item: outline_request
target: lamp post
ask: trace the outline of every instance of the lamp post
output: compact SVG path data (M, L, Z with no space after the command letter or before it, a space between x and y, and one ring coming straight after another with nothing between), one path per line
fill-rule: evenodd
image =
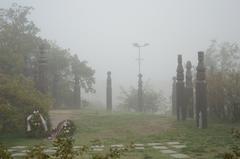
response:
M143 75L141 73L141 48L144 47L148 46L150 44L146 43L141 45L137 43L134 43L133 46L138 48L138 65L139 69L138 72L139 70L138 77L138 106L139 112L143 112L144 110L143 105L144 107L143 100L143 93L142 82L143 84L142 79Z
M142 61L141 56L141 48L144 47L148 46L149 44L150 43L145 43L141 45L137 43L134 43L133 46L138 48L138 60L137 58L138 62L139 70L139 74L141 74L141 59Z

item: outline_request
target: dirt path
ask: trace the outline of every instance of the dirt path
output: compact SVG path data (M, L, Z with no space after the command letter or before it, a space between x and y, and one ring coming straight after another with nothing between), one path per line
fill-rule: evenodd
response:
M52 126L52 128L56 128L58 123L62 121L67 119L71 119L72 120L77 118L77 114L79 114L78 110L51 110L49 114L50 114L50 118Z

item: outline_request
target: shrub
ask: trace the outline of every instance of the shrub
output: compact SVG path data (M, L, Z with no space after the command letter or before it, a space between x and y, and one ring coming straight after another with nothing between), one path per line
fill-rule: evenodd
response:
M4 146L0 144L0 158L3 159L12 159L11 155Z
M47 120L48 125L50 125L48 114L48 111L51 104L51 99L47 96L42 94L34 88L32 81L25 78L21 76L15 77L3 75L0 74L0 128L0 132L3 133L16 132L21 133L25 132L26 128L26 117L30 114L36 109L38 109L41 113Z
M49 159L50 157L50 156L44 153L44 147L41 145L37 145L33 147L32 147L28 153L27 152L27 156L26 159Z
M72 159L78 154L73 151L73 139L70 137L59 138L61 137L57 138L56 137L56 141L55 139L53 144L56 148L57 146L57 150L54 156L61 159Z
M90 147L85 145L83 146L78 150L74 149L73 146L74 141L72 137L58 137L53 142L53 146L56 147L56 152L50 155L46 154L48 153L44 151L44 146L42 145L37 145L30 148L25 157L25 159L74 159L78 158L85 159L120 159L122 155L123 156L125 152L131 151L134 147L133 147L132 143L129 145L125 147L120 149L118 148L110 148L109 151L102 153L94 153L90 151ZM11 155L7 150L5 147L0 144L0 159L12 159Z
M239 159L240 157L240 148L239 143L240 145L239 141L240 143L240 131L237 129L232 129L232 135L233 137L236 141L236 143L232 145L231 150L230 152L226 152L223 156L224 159Z

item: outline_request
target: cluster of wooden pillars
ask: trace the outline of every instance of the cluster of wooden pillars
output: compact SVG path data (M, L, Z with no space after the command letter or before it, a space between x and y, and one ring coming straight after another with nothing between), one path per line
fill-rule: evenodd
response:
M204 52L198 52L198 64L196 68L197 73L194 81L193 83L192 69L192 65L190 61L187 61L186 66L186 76L184 76L184 70L182 62L182 55L178 55L178 60L177 73L176 77L173 78L172 93L172 113L177 116L177 120L179 121L183 121L187 119L188 118L193 118L195 117L198 129L199 128L207 128L207 86L205 74L204 57Z

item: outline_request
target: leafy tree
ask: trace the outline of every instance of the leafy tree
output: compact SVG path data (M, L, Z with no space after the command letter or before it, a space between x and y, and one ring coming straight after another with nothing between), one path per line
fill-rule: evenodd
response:
M19 74L23 73L24 69L24 65L28 58L33 54L37 47L39 42L39 38L35 35L39 32L39 30L32 21L30 21L27 17L30 13L32 9L31 7L25 7L15 4L13 4L11 8L7 9L0 9L0 53L1 51L0 58L0 72L10 74L14 74L18 73Z
M70 79L71 75L70 64L71 54L70 56L69 50L63 49L58 46L55 44L50 42L51 45L49 50L48 51L48 73L49 83L52 97L55 99L54 107L58 107L63 104L66 99L67 101L65 93L71 91L70 87L71 85Z
M49 91L47 94L51 95L55 99L54 106L57 107L63 105L67 106L69 105L73 105L74 87L74 76L76 75L80 77L79 81L83 89L87 92L94 92L93 86L95 82L94 75L94 70L87 66L87 61L81 61L81 63L77 57L78 62L76 66L72 68L76 56L72 56L68 49L64 49L60 47L56 44L48 40L45 40L37 36L38 32L40 31L36 26L33 21L29 20L28 16L31 12L33 8L21 6L17 4L13 4L9 9L0 9L0 73L11 75L23 75L29 78L35 83L35 87L37 87L38 80L39 56L39 48L42 43L44 43L48 46L47 55L47 67L48 75L47 73Z
M87 61L80 61L77 55L74 55L72 59L72 71L74 75L78 75L80 79L80 83L81 87L82 88L86 91L84 92L90 93L88 92L94 93L95 91L94 87L93 89L93 84L95 84L95 77L94 79L95 70L88 66Z
M94 93L95 91L94 87L93 89L93 84L95 84L95 80L94 76L95 72L92 68L87 65L87 61L80 61L77 55L74 55L72 59L72 70L74 77L74 96L75 106L81 106L81 88L83 88L84 89L86 93Z
M153 113L157 111L164 112L164 114L167 110L166 98L163 96L161 91L157 92L149 85L148 84L144 86L143 91L143 92L144 112L151 112ZM138 90L136 88L132 87L130 87L127 91L123 88L121 88L121 92L122 96L119 97L119 98L121 102L119 105L120 109L131 111L137 111L138 109L138 92L137 94Z
M119 108L125 110L130 111L134 111L132 110L136 111L138 110L137 99L138 101L137 97L138 93L137 95L137 89L136 89L133 87L131 87L127 90L126 90L122 87L120 87L121 91L121 96L119 98L121 102L119 105Z

